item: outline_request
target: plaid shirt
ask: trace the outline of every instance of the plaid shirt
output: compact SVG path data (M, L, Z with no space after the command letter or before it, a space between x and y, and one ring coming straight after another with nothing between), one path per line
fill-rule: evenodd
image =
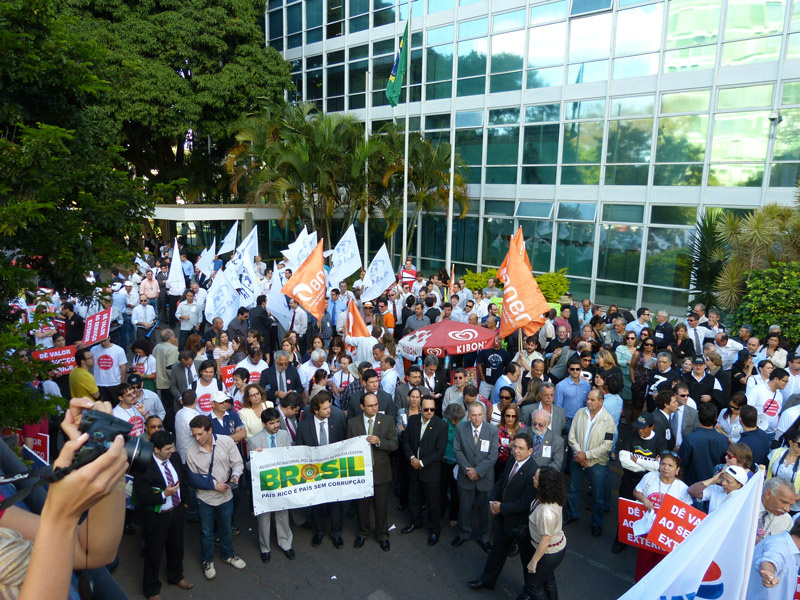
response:
M365 390L359 378L350 383L342 392L339 397L339 406L343 411L347 411L352 397Z

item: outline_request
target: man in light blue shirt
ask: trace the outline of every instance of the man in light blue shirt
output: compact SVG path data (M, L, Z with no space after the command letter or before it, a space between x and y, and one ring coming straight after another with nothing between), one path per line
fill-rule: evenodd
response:
M794 598L797 586L797 574L800 570L800 522L796 521L790 531L764 538L755 548L746 597L755 599L772 600L782 600Z
M521 368L517 364L512 362L505 367L503 374L497 380L494 387L491 398L493 404L500 402L500 390L504 387L509 387L516 390L515 386L522 373Z
M575 361L568 364L568 371L569 377L558 383L555 388L555 395L554 404L565 409L567 423L566 428L568 432L573 418L578 410L586 406L586 400L591 388L590 383L581 377L582 368L579 361Z
M649 309L641 306L637 311L637 319L627 324L626 331L632 331L636 334L637 338L639 337L643 328L649 326L649 322L651 317L651 313Z

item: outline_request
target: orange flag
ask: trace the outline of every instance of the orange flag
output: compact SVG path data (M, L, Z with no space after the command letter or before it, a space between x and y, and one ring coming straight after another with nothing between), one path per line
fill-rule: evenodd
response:
M528 335L535 333L544 323L543 313L551 309L543 295L532 273L527 257L520 227L516 235L512 238L508 253L498 274L504 285L503 302L503 308L501 316L500 335L504 338L520 328Z
M325 309L326 285L326 276L324 270L323 243L321 239L315 248L289 280L284 285L281 290L282 293L294 299L315 318L321 319Z
M348 311L345 336L354 337L367 337L371 335L363 318L357 307L356 302L350 301L348 305ZM354 355L358 347L346 344L347 350Z

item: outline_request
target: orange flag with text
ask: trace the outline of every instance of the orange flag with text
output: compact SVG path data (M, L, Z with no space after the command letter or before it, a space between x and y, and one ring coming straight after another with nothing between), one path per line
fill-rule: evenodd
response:
M323 243L321 239L315 248L302 264L281 289L282 293L296 300L306 311L319 320L325 312L326 284L326 277L324 269Z
M503 298L503 307L500 326L500 334L503 339L521 327L526 335L532 335L538 331L544 323L543 313L549 310L550 306L541 291L532 273L531 265L526 252L521 226L511 240L509 250L498 272L498 276L504 285Z

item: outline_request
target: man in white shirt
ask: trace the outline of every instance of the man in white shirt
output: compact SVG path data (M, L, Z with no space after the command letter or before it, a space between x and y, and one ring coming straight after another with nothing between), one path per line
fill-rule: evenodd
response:
M766 386L760 385L754 387L746 393L748 404L755 407L758 411L758 427L774 437L779 422L779 416L783 403L783 398L780 392L786 387L789 379L789 374L786 370L778 368L771 372Z
M785 388L781 391L784 399L784 411L786 407L795 405L797 402L787 405L790 397L796 394L800 394L800 354L794 353L790 353L787 358L787 369L789 373L789 381Z
M298 368L298 372L305 395L307 396L310 382L315 373L319 369L323 369L330 374L330 369L326 361L327 356L325 350L321 349L312 350L309 361L305 362Z
M715 338L715 332L699 325L700 316L695 312L689 314L686 321L687 327L687 335L694 345L694 355L703 355L703 346L706 338Z
M193 281L190 287L193 292L195 296L194 302L197 304L200 314L199 323L203 323L204 318L202 316L204 312L208 293L206 289L202 288L197 282L198 281Z
M489 302L484 299L483 291L479 289L475 289L473 292L474 306L474 313L478 315L479 321L485 318L488 314L488 310Z
M308 325L308 318L306 313L299 305L296 300L291 299L289 305L291 312L289 331L293 331L296 333L299 340L305 336Z
M179 348L184 348L187 339L192 333L196 333L202 314L194 300L194 292L187 290L185 300L180 303L175 313L176 317L180 322Z
M454 384L446 389L443 397L442 410L443 413L450 404L459 404L464 408L463 391L467 384L467 371L463 368L456 368L453 373L453 378Z
M730 371L734 362L738 359L738 353L743 349L743 345L733 340L729 339L727 334L724 331L717 334L715 338L716 348L721 357L723 370Z
M117 396L114 388L125 380L127 365L127 359L125 351L121 347L111 343L110 338L105 338L101 343L89 348L94 358L94 366L92 371L102 399L116 404Z
M255 383L259 382L262 372L269 367L262 357L262 353L260 347L256 344L250 347L250 348L246 357L236 365L236 369L243 368L250 374L249 382Z
M146 389L143 389L142 378L138 373L134 373L127 376L127 382L134 391L134 399L136 403L142 404L145 408L148 417L152 415L158 416L163 422L166 412L160 399L156 393Z
M394 358L390 356L382 357L380 364L381 372L380 387L394 399L394 395L398 380L398 374L395 368L396 362Z
M137 306L133 308L131 319L132 324L135 329L136 333L135 339L138 341L146 338L148 331L154 326L156 319L156 315L155 310L146 295L142 294L139 298L139 302Z
M465 308L467 304L461 300L458 294L453 294L451 297L451 304L453 307L450 316L451 320L459 322L466 323L468 319L468 312Z

